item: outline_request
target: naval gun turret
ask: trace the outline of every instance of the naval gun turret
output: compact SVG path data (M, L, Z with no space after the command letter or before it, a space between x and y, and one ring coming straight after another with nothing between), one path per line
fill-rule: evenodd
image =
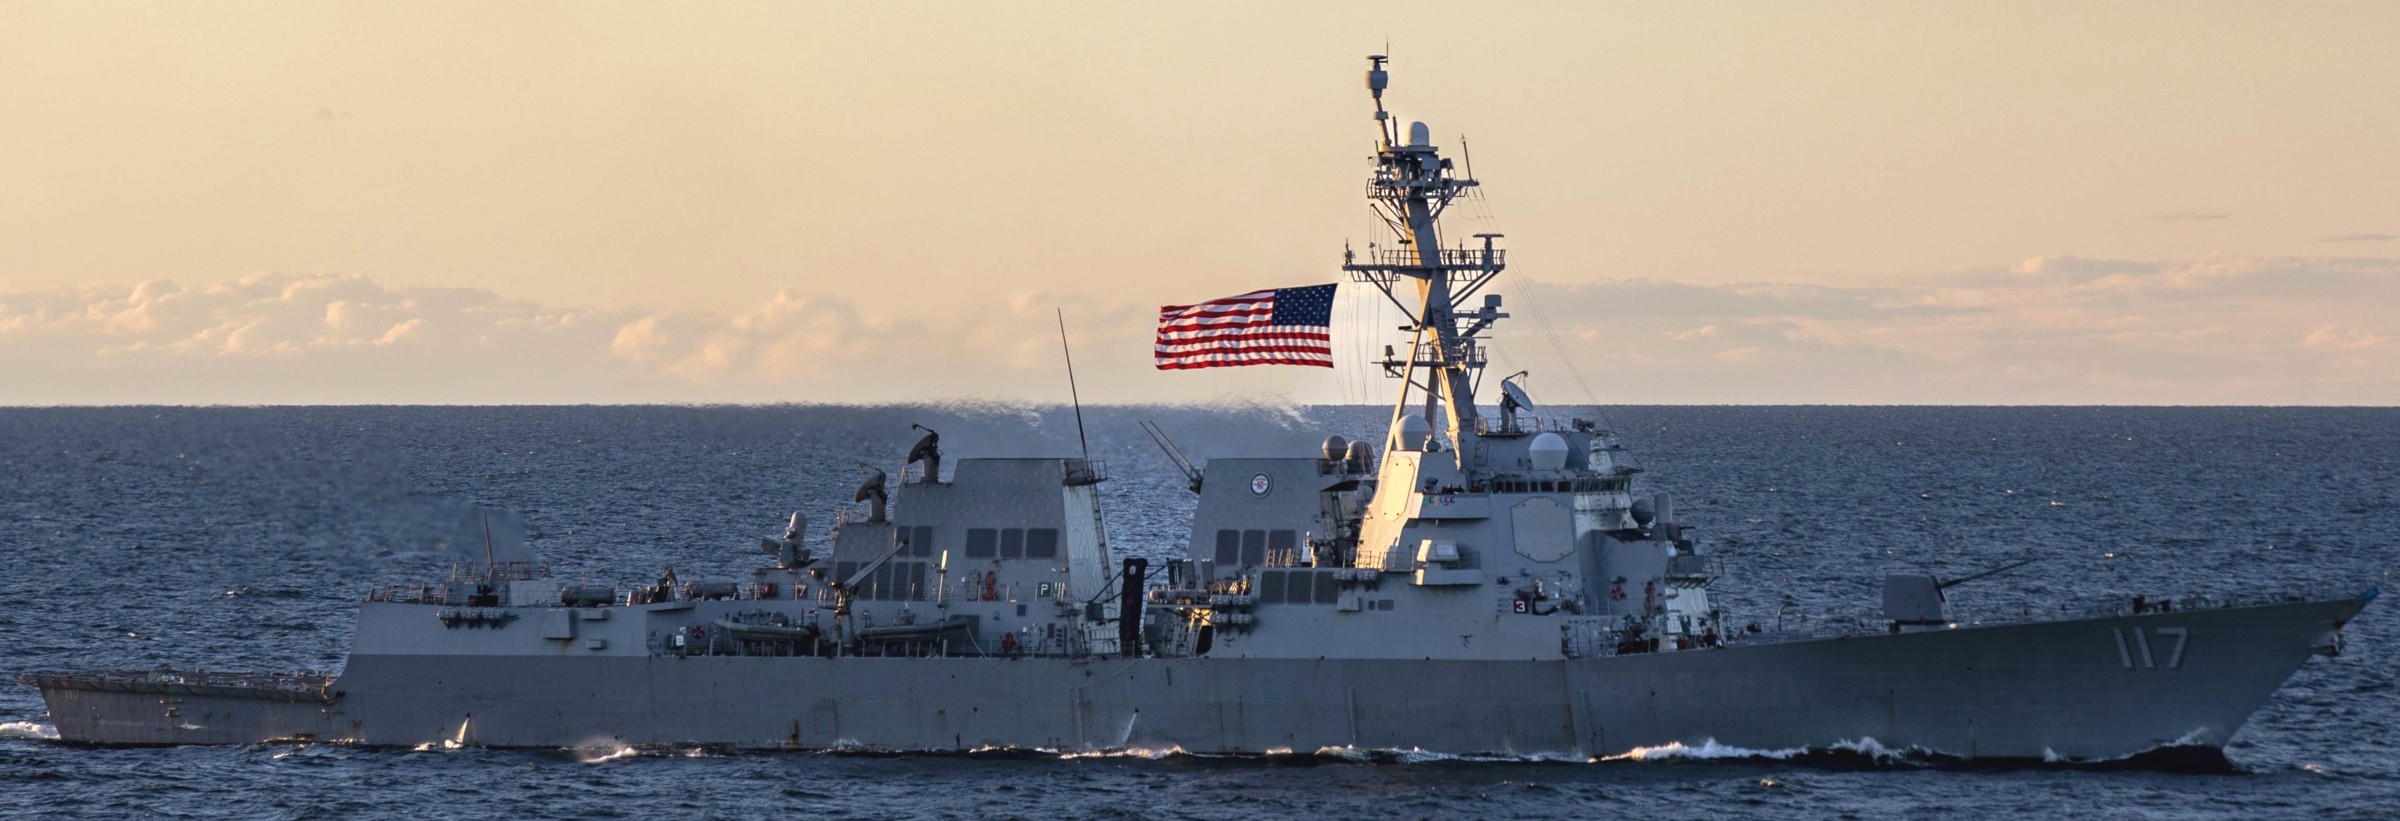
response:
M1945 592L1948 588L2008 572L2033 563L2037 559L2030 558L1955 579L1944 581L1930 574L1891 574L1886 577L1883 589L1884 613L1894 633L1946 627L1950 622Z

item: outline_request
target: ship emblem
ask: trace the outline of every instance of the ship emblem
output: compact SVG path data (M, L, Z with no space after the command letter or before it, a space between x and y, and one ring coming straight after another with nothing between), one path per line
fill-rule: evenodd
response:
M1269 476L1264 473L1258 473L1252 478L1250 486L1251 491L1254 495L1263 496L1267 494L1272 486Z

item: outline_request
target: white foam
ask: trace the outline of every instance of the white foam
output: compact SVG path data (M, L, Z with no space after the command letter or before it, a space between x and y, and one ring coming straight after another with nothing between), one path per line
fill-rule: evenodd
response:
M2127 760L2149 752L2186 747L2217 746L2209 741L2215 734L2206 727L2190 731L2172 741L2129 754L2093 759L2076 758L2060 754L2045 745L2042 758L2045 763L2062 764L2082 764L2103 763Z
M1081 751L1062 754L1061 759L1106 758L1136 758L1155 761L1172 756L1185 755L1186 751L1178 745L1170 745L1163 748L1148 748L1138 747Z
M1372 757L1366 752L1350 746L1332 747L1322 747L1316 751L1316 756L1357 763L1371 761Z
M1721 744L1712 737L1693 745L1677 742L1648 747L1637 747L1623 753L1592 759L1598 761L1720 760L1741 759L1787 760L1812 752L1811 748L1801 747L1774 749L1760 749ZM1855 740L1844 739L1820 750L1824 752L1843 752L1859 754L1881 762L1905 760L1927 752L1918 748L1895 749L1888 747L1871 737L1862 737Z
M59 738L58 730L52 725L26 721L13 721L11 722L0 722L0 739L20 739L55 740Z
M1398 749L1379 750L1378 752L1389 757L1398 763L1407 764L1433 763L1460 760L1461 756L1424 750L1420 748L1411 748L1406 750Z
M1910 758L1913 754L1925 752L1919 748L1912 747L1902 750L1896 750L1886 747L1871 737L1862 737L1856 741L1844 740L1836 743L1829 749L1862 754L1878 761L1887 761Z
M597 764L637 756L639 752L633 747L611 739L604 739L584 743L570 749L577 761L587 764Z
M1601 757L1601 761L1705 760L1759 758L1783 760L1805 753L1806 748L1791 748L1775 750L1764 750L1720 744L1713 737L1705 739L1697 746L1676 742L1648 747L1636 747L1624 753Z

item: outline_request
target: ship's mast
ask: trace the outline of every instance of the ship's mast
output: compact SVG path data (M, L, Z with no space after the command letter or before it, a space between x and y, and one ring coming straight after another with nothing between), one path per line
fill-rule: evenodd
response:
M1383 106L1382 94L1389 84L1384 55L1371 55L1366 81L1374 102L1378 139L1374 173L1367 190L1377 212L1402 239L1401 249L1370 248L1363 257L1346 251L1344 268L1357 281L1373 284L1409 316L1414 339L1405 355L1390 350L1380 364L1403 381L1393 412L1387 446L1414 450L1424 443L1399 441L1405 416L1412 411L1412 395L1422 390L1424 416L1437 441L1446 440L1455 454L1468 452L1477 433L1473 375L1486 359L1477 336L1501 317L1498 295L1487 295L1481 308L1465 312L1459 307L1504 267L1504 252L1493 247L1498 234L1483 234L1481 249L1443 249L1436 229L1439 218L1456 196L1479 183L1455 174L1452 162L1439 156L1424 122L1410 123L1404 143L1398 123ZM1466 470L1470 460L1460 455L1457 466Z

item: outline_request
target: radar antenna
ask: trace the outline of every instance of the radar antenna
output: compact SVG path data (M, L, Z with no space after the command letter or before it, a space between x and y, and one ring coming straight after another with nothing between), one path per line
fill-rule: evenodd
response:
M1379 139L1368 194L1376 214L1403 240L1398 248L1369 248L1363 255L1346 251L1343 267L1355 281L1372 285L1406 313L1410 322L1401 328L1416 335L1405 353L1390 353L1380 362L1387 374L1403 381L1392 411L1390 448L1414 450L1423 443L1401 435L1401 422L1414 408L1412 394L1422 391L1424 418L1436 444L1448 444L1460 471L1472 467L1473 440L1478 436L1474 383L1487 357L1479 336L1504 317L1497 294L1486 295L1479 308L1468 309L1465 302L1505 269L1505 252L1495 246L1499 234L1479 234L1481 249L1442 247L1436 224L1455 198L1480 184L1470 175L1460 176L1451 160L1441 157L1426 123L1411 123L1403 134L1384 105L1383 95L1389 86L1386 54L1374 54L1366 78Z

